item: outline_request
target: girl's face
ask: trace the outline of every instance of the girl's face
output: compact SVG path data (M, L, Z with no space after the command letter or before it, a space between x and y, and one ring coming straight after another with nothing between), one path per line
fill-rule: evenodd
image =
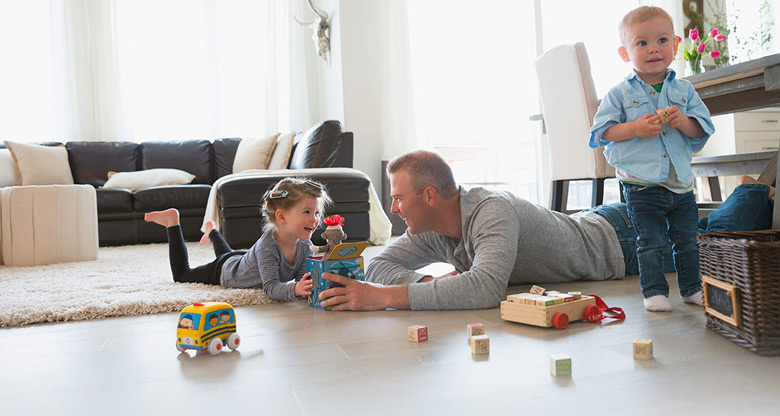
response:
M318 199L310 196L307 196L296 204L288 211L284 211L282 220L277 215L277 228L278 230L298 239L306 240L310 240L313 233L319 224L319 219L320 215L319 208Z

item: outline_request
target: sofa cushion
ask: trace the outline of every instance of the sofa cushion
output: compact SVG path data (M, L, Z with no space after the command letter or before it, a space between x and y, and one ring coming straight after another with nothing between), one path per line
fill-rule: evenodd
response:
M0 187L14 186L18 184L18 180L16 170L16 164L9 150L7 149L0 149Z
M267 170L275 170L286 169L289 163L291 157L293 144L296 135L295 131L281 135L277 138L275 147L272 154L271 158L268 163Z
M89 184L95 187L103 186L108 178L108 171L122 172L137 171L139 166L139 144L131 142L81 142L66 142L71 171L75 182L81 184Z
M97 190L97 206L99 217L101 219L103 214L117 213L123 213L128 214L132 213L133 207L133 192L127 189L109 189L101 188Z
M178 209L197 208L205 211L211 186L207 185L174 185L176 186L155 187L137 191L134 194L134 210L138 213L145 213L151 211L162 210L174 207Z
M207 140L184 140L178 141L144 142L140 144L141 153L141 170L157 168L171 168L183 170L195 175L194 184L213 184L212 155L212 149L211 142Z
M239 145L242 139L238 138L225 138L223 139L218 139L213 141L213 153L215 168L215 180L232 173L233 163Z
M351 141L345 140L346 135L350 137L352 133L345 133L340 122L335 120L329 120L313 126L301 135L295 146L290 164L290 169L322 168L327 167L352 167L352 149L344 149L341 147L347 144L351 145Z

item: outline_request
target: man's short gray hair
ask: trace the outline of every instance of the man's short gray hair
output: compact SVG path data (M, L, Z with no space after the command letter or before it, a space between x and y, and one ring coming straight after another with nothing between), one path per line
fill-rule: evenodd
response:
M387 167L387 171L388 175L392 175L402 170L407 170L411 180L411 185L417 194L422 193L427 187L432 186L444 199L449 199L455 196L458 192L458 187L455 181L451 168L445 160L437 153L424 150L416 150L404 154L392 160Z

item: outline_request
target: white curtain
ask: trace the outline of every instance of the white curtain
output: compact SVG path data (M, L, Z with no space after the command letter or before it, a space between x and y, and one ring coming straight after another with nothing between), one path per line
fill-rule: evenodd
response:
M305 58L301 46L309 33L293 23L290 1L280 0L100 0L20 1L0 0L0 54L6 62L17 62L22 68L0 69L0 138L22 140L144 140L259 136L278 132L304 129L319 118L314 107L304 104L311 87L306 67L313 64ZM40 120L40 126L30 126L31 120ZM11 85L20 82L30 89Z

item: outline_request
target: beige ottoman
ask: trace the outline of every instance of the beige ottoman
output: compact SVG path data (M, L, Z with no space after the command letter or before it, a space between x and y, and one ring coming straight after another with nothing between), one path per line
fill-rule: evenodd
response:
M96 259L98 251L98 234L96 196L95 189L89 185L53 185L49 186L21 186L0 188L0 264L11 266L27 266Z

